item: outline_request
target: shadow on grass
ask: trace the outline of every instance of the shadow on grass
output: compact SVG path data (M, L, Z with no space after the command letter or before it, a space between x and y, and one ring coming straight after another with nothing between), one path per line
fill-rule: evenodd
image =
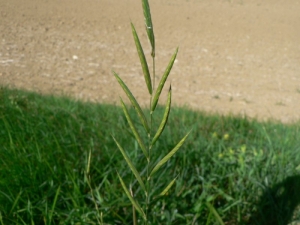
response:
M256 225L254 224L261 225L286 225L290 223L292 219L294 211L299 204L300 206L300 175L295 175L297 176L292 176L287 178L273 187L271 188L267 188L264 192L258 204L258 208L257 213L250 218L248 225Z

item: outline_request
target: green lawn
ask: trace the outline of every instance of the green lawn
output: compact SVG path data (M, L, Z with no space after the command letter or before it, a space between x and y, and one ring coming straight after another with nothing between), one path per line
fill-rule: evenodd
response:
M1 87L0 94L0 224L100 224L132 224L131 213L132 207L119 182L116 171L122 176L127 184L134 180L133 176L112 138L112 134L125 149L140 171L144 166L145 162L141 152L131 133L122 111L118 106L85 103L62 97L45 96ZM181 108L172 108L168 124L161 138L155 146L153 156L159 159L164 155L192 128L192 132L180 150L161 170L157 179L153 180L157 189L161 189L177 175L176 183L166 197L158 199L151 206L154 224L218 224L217 215L221 217L225 224L282 224L289 224L291 220L300 222L300 123L285 125L272 121L263 123L240 117L213 115ZM160 108L154 117L158 125L164 110ZM132 183L135 194L140 192L138 184ZM132 117L138 120L132 109Z

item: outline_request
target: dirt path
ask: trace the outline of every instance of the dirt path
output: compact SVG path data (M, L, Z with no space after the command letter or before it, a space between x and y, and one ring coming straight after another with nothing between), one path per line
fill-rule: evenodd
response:
M157 79L161 75L176 47L180 47L178 57L170 77L172 84L174 104L213 112L241 114L262 119L274 118L286 122L300 120L300 0L285 1L281 0L250 1L238 0L150 0L157 44ZM130 19L135 25L147 54L150 50L145 33L140 0L32 0L28 1L16 0L0 0L0 85L7 85L43 93L65 94L86 100L115 103L122 92L110 71L115 70L126 82L140 101L148 104L148 97L130 29Z

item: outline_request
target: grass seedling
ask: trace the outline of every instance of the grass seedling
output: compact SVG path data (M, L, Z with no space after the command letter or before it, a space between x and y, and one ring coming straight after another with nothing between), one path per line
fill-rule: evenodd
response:
M163 88L172 68L178 52L178 47L175 51L156 89L155 88L155 39L149 4L147 0L142 0L142 4L144 15L146 30L149 41L151 45L151 52L153 72L152 73L152 80L151 78L147 61L134 25L131 22L131 27L135 43L139 57L149 95L150 101L149 111L150 123L147 119L139 104L127 86L119 76L117 73L113 72L115 77L126 94L135 110L146 133L149 140L143 140L142 136L138 130L130 115L128 110L122 99L120 99L121 105L126 118L134 137L143 153L147 163L143 171L146 171L146 174L137 170L135 165L122 147L114 137L114 140L135 177L140 187L143 192L144 200L142 205L134 196L134 193L131 187L128 189L122 177L118 174L119 179L123 188L133 207L133 224L137 224L136 210L143 219L145 225L150 223L150 212L149 205L155 198L151 191L153 188L152 179L157 172L179 149L185 141L188 135L187 133L177 144L173 149L160 160L156 162L159 159L153 159L151 153L153 147L162 133L168 120L171 107L171 99L172 95L171 86L169 88L168 97L163 118L155 133L154 131L153 122L153 114L155 110ZM173 185L177 179L175 177L170 183L165 185L165 187L157 196L164 196Z

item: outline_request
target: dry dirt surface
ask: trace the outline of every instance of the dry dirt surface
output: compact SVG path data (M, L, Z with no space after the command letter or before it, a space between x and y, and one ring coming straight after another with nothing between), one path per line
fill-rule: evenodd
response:
M300 0L293 0L150 0L156 41L156 83L157 83L177 46L179 46L178 57L169 78L172 85L174 103L196 109L224 114L232 113L265 120L272 118L287 123L300 120ZM147 55L150 55L150 47L146 36L140 0L0 0L0 85L30 90L46 94L50 93L67 95L80 99L97 102L118 103L119 95L124 96L121 89L112 74L112 70L116 71L124 80L143 105L148 104L149 98L131 32L130 21L134 23ZM151 68L151 58L147 57ZM164 96L159 103L164 104Z

